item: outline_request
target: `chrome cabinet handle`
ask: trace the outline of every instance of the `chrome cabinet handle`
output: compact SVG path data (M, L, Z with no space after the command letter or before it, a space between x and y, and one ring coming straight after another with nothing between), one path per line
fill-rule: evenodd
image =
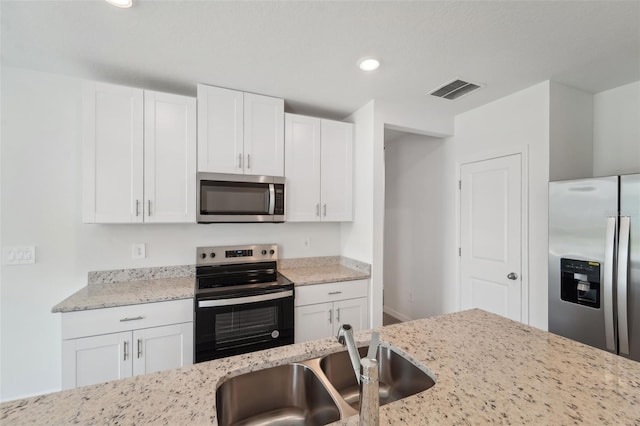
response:
M323 206L323 216L325 216L326 218L327 214L327 205L326 202Z
M142 316L138 316L136 317L128 317L120 319L120 322L125 322L130 321L141 320L145 318Z
M510 280L516 280L518 277L517 273L513 272L512 272L508 274L507 277Z
M242 169L242 155L240 152L238 155L238 168Z
M151 208L151 200L148 200L148 216L151 216L152 213Z
M128 350L128 341L125 341L124 344L124 355L123 360L127 360L128 353L127 348Z
M137 356L139 358L141 358L142 354L142 339L137 339L137 345L138 349Z
M316 216L319 217L320 217L320 204L318 204L320 203L316 204Z
M136 214L134 215L139 216L139 207L140 201L136 199Z
M336 320L339 324L340 320L340 308L337 308L336 311Z
M247 154L247 169L248 169L252 168L250 166L250 154Z
M340 294L343 292L341 291L335 291L333 292L329 292L328 295L335 295Z
M332 321L332 309L330 309L329 312L329 322L331 325Z

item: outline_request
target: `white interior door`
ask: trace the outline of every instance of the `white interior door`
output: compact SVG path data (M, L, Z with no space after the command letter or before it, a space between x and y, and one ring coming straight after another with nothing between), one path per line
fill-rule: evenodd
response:
M461 165L460 221L461 253L461 309L479 308L518 321L522 321L521 247L522 235L521 155L517 154Z

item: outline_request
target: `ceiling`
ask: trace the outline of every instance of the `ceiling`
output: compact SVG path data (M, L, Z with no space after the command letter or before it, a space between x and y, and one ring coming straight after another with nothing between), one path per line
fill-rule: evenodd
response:
M2 64L191 95L199 82L285 98L287 111L342 119L372 99L405 103L454 115L549 79L594 93L640 80L640 1L533 1L313 2L247 2L135 0L132 9L118 9L101 0L50 1L0 1ZM454 102L431 97L424 94L458 76L487 86ZM374 55L383 62L378 72L364 73L355 66L358 58Z

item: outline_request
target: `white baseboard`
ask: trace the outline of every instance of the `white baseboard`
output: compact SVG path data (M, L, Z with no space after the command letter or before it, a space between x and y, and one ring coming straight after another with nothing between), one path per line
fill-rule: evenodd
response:
M396 318L402 321L410 321L413 319L387 306L383 306L383 312Z

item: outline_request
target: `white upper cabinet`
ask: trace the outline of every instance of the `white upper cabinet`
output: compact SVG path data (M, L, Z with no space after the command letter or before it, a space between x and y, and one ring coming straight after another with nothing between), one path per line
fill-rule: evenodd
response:
M245 161L244 174L255 175L283 176L284 172L284 100L255 94L244 93L244 147Z
M188 222L195 222L196 116L196 99L95 82L87 82L84 88L83 111L83 222L90 223Z
M84 87L83 102L83 221L89 223L134 223L143 221L143 166L144 145L143 90L87 81Z
M322 221L353 221L352 202L353 172L353 124L326 120L321 120L321 187Z
M243 148L244 138L243 133L244 129L243 120L244 113L243 100L243 92L198 84L197 88L198 110L198 171L239 174L243 174L243 162L244 152Z
M320 220L320 208L319 191L321 179L320 142L320 119L290 114L285 114L285 124L285 165L287 208L286 216L288 221L299 221L308 222Z
M196 100L193 98L149 91L145 91L145 136L144 169L145 177L144 191L145 197L144 222L195 222L196 201L195 197L196 171Z
M282 176L284 172L284 100L276 98L198 84L198 171L205 172L258 175Z
M352 124L285 113L285 175L287 179L287 221L352 221L353 128Z

